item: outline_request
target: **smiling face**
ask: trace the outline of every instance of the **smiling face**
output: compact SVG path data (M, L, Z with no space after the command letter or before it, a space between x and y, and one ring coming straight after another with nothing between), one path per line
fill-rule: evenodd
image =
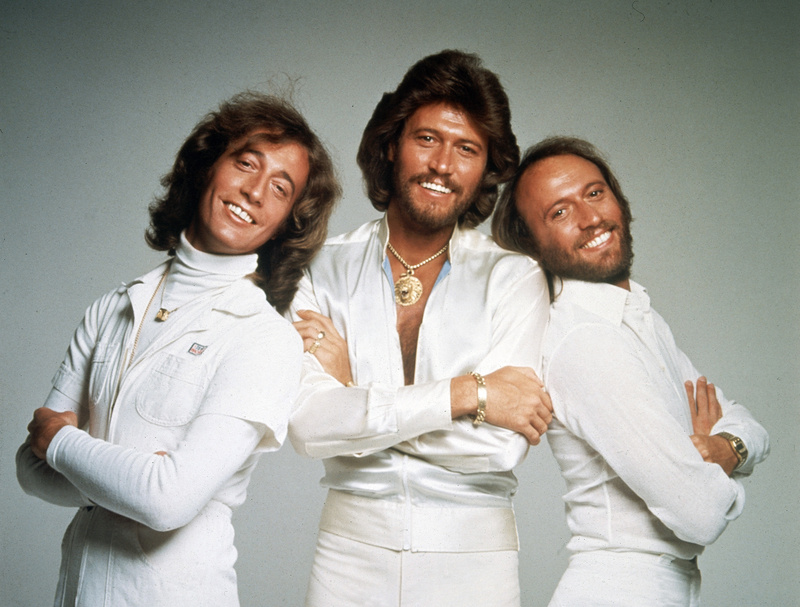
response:
M208 253L233 255L253 253L277 233L306 184L309 171L308 152L297 142L275 143L270 141L268 133L255 131L231 144L210 170L207 184L194 217L186 232L187 238L194 247Z
M398 220L418 231L432 232L452 227L471 204L481 183L487 163L487 139L463 110L446 102L421 106L407 121L396 145L389 150L389 158L394 164L394 193L388 208L390 221Z
M581 157L569 154L544 158L528 168L520 179L516 191L516 206L539 247L539 262L554 275L593 282L608 282L627 289L633 255L629 224L616 198L595 164Z

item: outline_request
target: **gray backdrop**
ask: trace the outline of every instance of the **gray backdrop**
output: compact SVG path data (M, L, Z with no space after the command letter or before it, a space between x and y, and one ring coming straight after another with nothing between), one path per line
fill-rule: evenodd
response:
M326 0L307 2L5 2L0 5L0 303L0 400L2 404L0 604L8 606L46 605L52 598L57 574L60 538L72 513L24 495L15 481L13 458L33 409L44 401L51 377L86 306L105 291L148 270L162 258L143 243L147 207L181 142L202 114L244 87L278 92L294 81L295 100L335 156L346 194L331 224L331 234L345 231L377 215L364 198L354 158L360 134L381 94L395 87L405 70L421 56L451 47L478 52L500 76L510 95L516 133L523 148L551 133L585 136L606 151L634 208L635 278L648 286L654 302L697 367L753 412L772 434L772 457L746 482L748 501L744 514L702 558L704 605L796 605L798 585L798 378L798 120L800 11L796 2L622 0L598 2L333 2ZM289 447L262 459L246 504L236 516L242 605L299 605L304 592L323 495L317 484L323 465L299 458ZM523 605L545 605L566 563L561 481L546 444L534 449L517 474Z

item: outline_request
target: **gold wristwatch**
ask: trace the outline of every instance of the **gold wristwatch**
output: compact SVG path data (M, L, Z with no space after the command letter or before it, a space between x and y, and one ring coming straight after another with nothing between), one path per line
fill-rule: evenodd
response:
M728 440L738 460L738 462L734 470L738 469L746 462L749 453L743 441L738 437L726 432L720 432L716 434Z

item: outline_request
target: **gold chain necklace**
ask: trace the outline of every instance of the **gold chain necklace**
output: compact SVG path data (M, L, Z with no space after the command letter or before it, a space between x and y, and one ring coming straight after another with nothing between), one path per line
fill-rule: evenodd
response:
M406 269L406 272L401 275L394 285L395 299L396 303L402 306L409 306L418 302L423 292L422 283L414 275L414 270L426 264L440 256L448 249L449 243L444 245L440 250L430 257L419 263L412 266L406 262L394 248L391 243L387 243L388 249Z

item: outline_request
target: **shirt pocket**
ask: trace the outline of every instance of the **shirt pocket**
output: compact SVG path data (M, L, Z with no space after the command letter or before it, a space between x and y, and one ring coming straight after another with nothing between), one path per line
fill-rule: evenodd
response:
M145 378L141 378L142 385L136 396L136 409L139 415L150 423L162 426L178 426L185 425L193 419L200 407L203 392L202 369L196 360L187 360L171 354L162 354L154 364Z

